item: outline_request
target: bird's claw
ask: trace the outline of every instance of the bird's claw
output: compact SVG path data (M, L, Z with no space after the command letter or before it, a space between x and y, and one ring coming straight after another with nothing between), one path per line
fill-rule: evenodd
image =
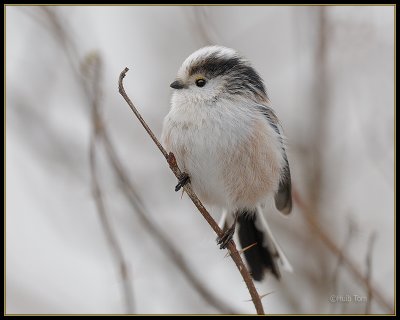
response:
M188 183L190 182L190 178L188 174L184 172L183 172L179 178L178 180L179 180L178 184L176 185L175 189L176 193L178 191L184 186Z
M235 224L232 225L232 226L225 231L221 237L217 237L217 239L216 240L218 245L220 245L220 249L225 249L233 238L233 237L235 230Z

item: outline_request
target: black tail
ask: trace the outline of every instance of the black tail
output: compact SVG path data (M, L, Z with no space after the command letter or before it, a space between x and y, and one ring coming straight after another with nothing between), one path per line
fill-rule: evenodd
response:
M254 280L258 281L262 280L266 271L269 270L278 279L280 279L280 272L277 263L279 256L273 244L267 235L257 229L255 224L256 220L255 213L243 211L238 213L237 221L239 225L238 232L239 239L242 249L255 243L257 244L244 252L245 257L250 269L251 274Z

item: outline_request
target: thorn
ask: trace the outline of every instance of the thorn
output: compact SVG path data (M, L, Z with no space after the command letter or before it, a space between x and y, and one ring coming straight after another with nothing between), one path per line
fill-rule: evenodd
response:
M250 249L254 246L257 245L257 242L254 243L238 251L239 254L241 254ZM231 255L230 251L228 251L224 258L226 258L230 256Z
M262 299L266 296L270 295L271 294L276 292L274 291L270 292L265 294L259 295L260 299ZM251 302L254 300L250 299L248 300L243 301L245 302Z
M261 299L262 299L267 296L271 294L275 293L275 291L271 291L271 292L264 294L263 294L259 296L260 298Z
M239 253L241 254L250 249L256 245L257 245L257 242L254 243L240 250Z

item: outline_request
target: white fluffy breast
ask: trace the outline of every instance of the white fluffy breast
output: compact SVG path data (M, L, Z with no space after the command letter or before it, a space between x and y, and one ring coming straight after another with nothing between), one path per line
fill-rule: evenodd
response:
M227 100L212 104L189 103L177 94L172 100L172 107L164 122L162 140L167 150L175 154L180 169L189 174L193 189L205 204L231 209L244 208L253 208L277 190L283 161L280 144L274 131L263 116L243 103L238 104Z

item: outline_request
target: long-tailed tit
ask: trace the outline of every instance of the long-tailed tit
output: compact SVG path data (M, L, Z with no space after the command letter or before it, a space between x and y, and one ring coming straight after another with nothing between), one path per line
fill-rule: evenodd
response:
M225 232L223 237L217 239L221 248L225 248L232 238L237 222L239 242L243 248L256 243L244 253L252 275L255 280L262 280L266 271L270 271L276 278L280 278L279 264L285 269L291 271L291 266L277 243L270 230L263 212L264 205L269 201L274 201L277 209L287 216L291 211L292 207L290 171L281 126L276 115L271 107L262 79L249 62L232 49L218 46L209 46L196 51L185 60L179 70L176 79L170 86L174 89L170 111L164 121L162 141L168 151L173 152L181 169L185 173L180 180L177 188L190 181L193 189L204 204L222 209L220 225ZM228 228L227 223L233 224Z

